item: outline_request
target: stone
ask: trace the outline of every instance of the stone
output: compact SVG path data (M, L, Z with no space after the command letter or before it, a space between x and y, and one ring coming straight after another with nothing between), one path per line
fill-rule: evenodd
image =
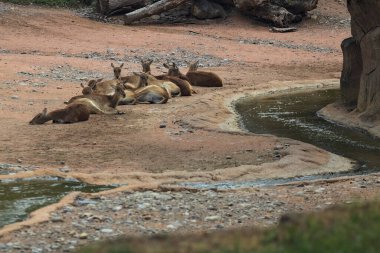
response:
M79 239L87 239L88 238L88 234L84 232L80 234L79 235Z
M54 222L63 222L63 218L61 216L57 215L52 215L50 218L51 221Z
M114 207L111 209L115 212L119 211L123 209L123 206L121 205L119 205Z
M203 220L208 221L216 221L222 218L218 215L214 215L216 216L209 216L205 217L205 219Z
M113 231L113 229L109 228L104 228L100 230L100 232L105 233L112 233Z

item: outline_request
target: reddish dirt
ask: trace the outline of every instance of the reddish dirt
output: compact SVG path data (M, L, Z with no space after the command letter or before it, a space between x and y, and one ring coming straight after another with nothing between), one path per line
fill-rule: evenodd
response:
M165 170L206 170L273 161L271 150L277 144L274 138L254 137L248 140L245 136L227 134L183 127L179 123L185 115L201 113L208 110L210 101L205 102L202 97L217 90L198 88L199 95L177 98L164 105L141 105L119 107L127 114L119 116L92 115L88 122L69 125L58 125L28 126L28 121L45 107L51 110L63 107L63 101L80 92L79 80L75 82L76 74L72 70L94 73L104 77L112 77L110 62L107 58L83 57L83 53L97 53L102 55L111 48L116 56L130 56L143 57L151 52L170 53L176 48L186 50L195 55L209 55L217 59L229 59L228 64L209 69L217 72L225 81L225 97L242 87L257 89L268 86L263 83L273 80L325 79L337 77L341 67L340 41L349 35L348 25L318 24L325 16L319 13L335 7L340 11L337 18L343 20L348 17L343 5L321 1L317 19L310 19L298 26L299 32L283 34L271 33L266 26L235 14L227 20L206 25L188 25L124 26L100 23L82 18L67 10L12 6L10 10L4 10L0 18L0 45L2 50L0 64L1 99L0 104L2 112L0 117L1 133L0 161L7 163L20 163L45 167L61 167L65 164L74 170L89 173L99 170L116 172L137 170L157 172ZM205 121L214 122L223 120L225 114L216 112L213 116L208 115ZM136 62L126 61L127 72L139 70L140 66ZM265 41L264 45L238 43L243 40L258 40ZM52 72L61 70L62 81L52 77ZM161 122L166 122L167 128L159 129ZM232 154L234 159L224 159ZM214 99L222 100L224 95ZM70 80L64 75L72 75Z

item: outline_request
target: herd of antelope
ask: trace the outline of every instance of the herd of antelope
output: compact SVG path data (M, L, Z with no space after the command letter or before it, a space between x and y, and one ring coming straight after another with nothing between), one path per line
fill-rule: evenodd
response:
M180 96L190 96L195 93L192 86L213 87L222 87L223 83L220 77L213 72L201 71L198 70L198 61L190 64L187 74L182 74L175 63L168 64L164 63L164 67L168 69L167 74L155 76L151 74L151 68L152 60L141 60L142 68L142 72L133 72L133 75L121 76L121 71L124 64L116 67L111 63L114 75L114 80L105 80L101 79L95 80L90 80L87 87L82 85L82 95L76 96L64 103L68 105L65 108L52 111L48 113L46 108L32 119L28 124L42 124L51 120L54 123L72 123L89 120L90 114L123 114L123 112L117 110L115 106L122 105L127 105L139 103L147 103L162 104L167 102L170 98Z

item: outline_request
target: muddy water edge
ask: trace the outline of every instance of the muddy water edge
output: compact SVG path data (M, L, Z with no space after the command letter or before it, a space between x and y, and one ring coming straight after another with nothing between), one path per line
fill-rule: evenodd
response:
M364 132L335 124L318 117L317 113L320 109L329 104L334 102L340 98L340 92L336 89L329 89L327 90L321 90L276 96L256 97L248 97L242 98L235 102L234 106L241 119L241 127L251 132L259 134L272 134L281 137L285 137L309 143L331 152L357 161L359 165L354 173L361 173L376 172L380 171L380 140L371 136Z

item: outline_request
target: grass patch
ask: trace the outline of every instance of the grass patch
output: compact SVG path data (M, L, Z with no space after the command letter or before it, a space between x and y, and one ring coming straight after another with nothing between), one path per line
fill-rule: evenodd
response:
M292 253L296 252L319 253L323 252L350 253L364 252L368 253L379 252L380 244L380 205L376 202L342 207L335 207L319 213L304 215L288 215L283 217L279 226L269 230L256 230L252 228L191 235L164 235L147 238L137 238L121 239L117 241L102 243L81 249L77 253L175 253L253 253Z

